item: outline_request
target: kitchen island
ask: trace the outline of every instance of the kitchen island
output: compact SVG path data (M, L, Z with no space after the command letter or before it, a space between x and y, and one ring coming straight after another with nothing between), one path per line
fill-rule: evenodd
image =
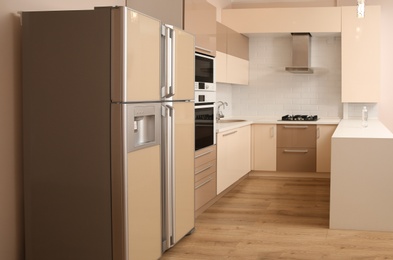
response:
M368 127L361 127L361 120L342 120L338 126L332 137L331 178L330 207L330 229L346 229L380 231L393 231L393 159L392 155L393 151L393 134L381 123L377 120L369 120Z

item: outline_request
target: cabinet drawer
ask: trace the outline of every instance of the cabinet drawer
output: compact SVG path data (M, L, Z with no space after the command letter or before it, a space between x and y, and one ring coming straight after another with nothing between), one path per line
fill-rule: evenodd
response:
M213 160L216 160L216 145L213 145L202 149L195 152L195 168L200 167L201 165Z
M216 180L216 173L213 173L202 179L195 184L195 210L199 209L202 206L208 202L216 196L216 185L217 187Z
M298 125L292 124L290 125L277 125L277 147L290 147L292 148L303 147L316 148L316 125Z
M197 182L200 180L213 173L216 172L216 160L213 160L201 165L201 166L195 168L195 182Z
M316 172L316 148L277 148L277 171L283 171L306 172Z

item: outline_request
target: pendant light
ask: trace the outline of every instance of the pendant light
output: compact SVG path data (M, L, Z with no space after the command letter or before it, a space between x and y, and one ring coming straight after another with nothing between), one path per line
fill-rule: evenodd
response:
M365 14L365 0L357 0L357 5L358 3L357 10L357 17L360 18L364 18Z

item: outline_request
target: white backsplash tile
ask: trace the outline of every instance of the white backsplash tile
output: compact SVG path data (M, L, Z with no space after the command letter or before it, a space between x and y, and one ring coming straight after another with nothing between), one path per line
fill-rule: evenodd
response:
M314 74L301 75L285 72L285 67L291 64L291 35L283 36L253 36L249 38L250 48L249 54L250 60L249 86L223 84L217 83L217 100L227 101L229 105L223 113L229 116L281 116L287 114L317 114L321 117L343 117L343 107L341 101L341 38L337 36L312 37L311 56L311 66L316 69Z

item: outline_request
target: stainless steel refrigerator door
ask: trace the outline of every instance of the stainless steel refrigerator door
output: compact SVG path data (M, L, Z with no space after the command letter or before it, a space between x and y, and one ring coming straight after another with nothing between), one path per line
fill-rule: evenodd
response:
M166 66L164 74L165 74L165 84L163 84L162 95L164 99L173 100L194 100L195 63L195 47L194 36L178 28L166 25L165 28L165 60Z
M171 247L176 243L194 228L194 132L194 102L168 102L163 104L163 146L164 152L168 155L163 163L164 169L164 207L163 220L164 224L163 231L163 249L165 250Z
M112 47L111 62L112 63L111 96L112 102L130 102L157 101L161 99L160 92L161 40L161 22L126 7L112 8L112 39L111 43Z
M162 199L161 182L161 149L160 145L161 109L161 103L139 103L135 104L112 104L112 205L113 233L113 250L114 259L124 260L143 259L158 259L162 252L162 234L161 205Z

